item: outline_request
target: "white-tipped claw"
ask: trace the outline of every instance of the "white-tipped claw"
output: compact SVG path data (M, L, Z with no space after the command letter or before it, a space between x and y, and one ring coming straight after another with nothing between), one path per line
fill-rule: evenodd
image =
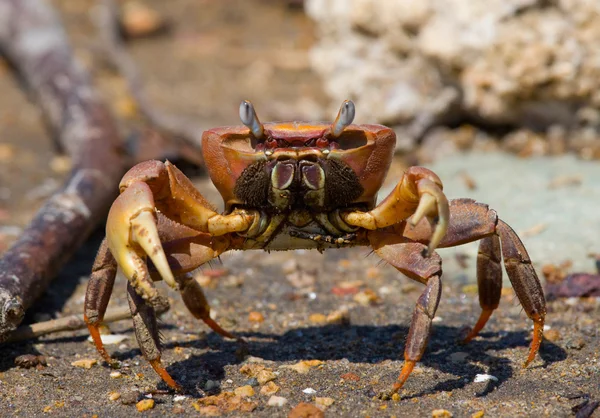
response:
M261 138L264 133L264 128L257 116L254 108L251 102L247 100L243 100L240 105L239 109L239 113L242 123L250 129L256 138Z
M338 137L344 130L348 126L353 122L355 115L355 106L353 102L349 100L345 100L342 104L336 117L336 118L331 127L331 135L334 137Z
M131 232L132 240L138 244L150 258L160 275L170 287L177 289L177 285L161 244L156 225L156 221L152 212L148 211L143 211L131 220Z

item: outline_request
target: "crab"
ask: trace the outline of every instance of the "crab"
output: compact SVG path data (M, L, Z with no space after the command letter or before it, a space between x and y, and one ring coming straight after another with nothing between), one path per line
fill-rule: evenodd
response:
M128 280L127 293L137 339L143 355L166 384L177 391L182 389L162 365L158 325L153 306L160 296L153 282L162 280L178 291L193 316L203 321L215 332L227 338L235 338L211 318L209 305L198 282L193 279L192 271L230 250L258 250L325 249L365 246L406 276L426 285L415 306L404 350L404 365L390 392L398 392L424 354L442 291L441 257L434 250L480 240L477 262L477 276L481 314L464 341L468 342L477 336L499 304L502 285L502 259L515 292L528 317L533 321L533 336L524 367L533 361L540 347L546 310L543 291L528 254L517 234L486 205L469 199L446 200L440 178L424 167L410 167L387 197L376 205L376 198L391 163L395 146L395 131L382 125L353 124L355 108L351 100L343 103L334 122L330 124L297 122L261 123L251 103L244 100L240 106L240 116L244 126L214 128L203 133L202 148L208 174L224 200L224 212L219 214L178 168L169 162L149 161L136 165L124 176L120 184L120 194L111 206L106 225L106 237L100 247L86 292L84 317L96 347L107 363L112 361L101 340L99 329L109 301L118 267Z

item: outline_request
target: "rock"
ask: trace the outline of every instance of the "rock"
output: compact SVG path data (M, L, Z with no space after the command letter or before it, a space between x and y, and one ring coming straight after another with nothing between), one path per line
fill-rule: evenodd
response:
M234 394L243 397L250 397L255 395L255 392L251 385L246 385L234 389Z
M340 377L345 380L356 381L360 381L360 377L357 375L353 373L349 372L342 375Z
M260 393L262 395L272 395L276 393L280 388L278 385L271 381L271 382L266 383L262 388L261 386Z
M140 412L155 408L154 407L155 403L154 399L146 399L139 401L136 405L136 409Z
M115 401L121 398L121 393L114 391L109 393L109 398L111 401Z
M288 401L286 398L278 396L271 396L267 402L267 405L270 406L280 407L286 404Z
M249 312L248 319L250 322L259 323L263 322L265 318L264 317L262 313L255 311Z
M82 360L77 360L71 363L71 365L77 367L86 369L90 369L93 365L97 364L97 360L95 359L80 359Z
M159 13L140 2L136 1L129 1L124 4L122 12L121 24L125 33L130 37L143 37L153 35L165 30L167 26L165 20Z
M595 47L600 41L600 27L595 24L600 16L600 3L592 1L562 0L550 3L534 0L453 0L441 2L433 0L414 2L370 0L306 0L305 11L316 23L319 40L311 52L311 63L316 72L323 78L325 91L333 100L331 113L349 96L357 102L357 117L360 121L407 124L417 136L436 123L455 120L462 115L472 120L481 119L493 124L508 124L543 129L555 125L590 124L600 126L596 109L600 101L600 51Z
M450 411L443 409L437 409L432 411L432 418L451 418L454 416L453 415Z
M327 322L327 318L324 314L316 313L315 314L311 314L309 317L309 321L314 324L323 324Z
M284 365L279 367L292 369L301 374L305 374L309 372L312 367L315 367L320 365L324 363L323 362L319 360L305 360L307 361L302 361L297 363L293 365Z
M21 355L16 357L14 361L16 366L22 368L26 368L26 369L39 366L46 366L47 364L45 356L42 355L27 354Z
M139 392L135 391L128 391L121 394L121 403L125 405L129 405L133 404L137 402L139 398Z
M322 409L325 409L332 405L335 401L333 398L327 397L316 397L315 400L315 404Z
M307 403L300 403L289 412L288 418L324 418L325 416L323 411L314 405Z

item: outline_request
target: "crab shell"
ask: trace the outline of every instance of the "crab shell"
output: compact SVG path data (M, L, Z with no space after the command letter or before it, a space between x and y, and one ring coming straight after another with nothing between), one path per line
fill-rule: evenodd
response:
M234 194L235 184L246 168L259 161L290 159L298 160L337 159L348 165L356 174L363 189L363 193L351 203L363 203L370 208L374 206L377 194L387 174L393 155L396 138L393 130L385 126L372 124L360 125L350 124L335 140L339 148L321 148L310 145L317 139L326 137L330 132L331 124L315 124L299 122L288 122L284 123L264 123L265 137L284 141L290 146L274 148L271 153L255 149L257 141L249 129L245 127L218 127L205 131L202 138L202 147L207 169L211 179L223 198L227 212L235 205L243 204Z

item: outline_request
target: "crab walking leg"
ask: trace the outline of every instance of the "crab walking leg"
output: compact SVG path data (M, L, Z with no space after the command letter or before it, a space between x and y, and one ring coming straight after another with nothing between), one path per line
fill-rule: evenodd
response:
M449 206L448 201L443 192L441 180L430 170L420 167L410 167L401 180L388 196L377 206L369 212L352 212L342 213L342 218L347 224L371 230L381 229L398 223L411 217L411 223L416 224L425 217L433 225L433 230L429 238L429 244L426 250L427 254L432 254L444 237L448 228L449 216Z
M533 338L531 343L529 355L522 367L527 367L534 359L540 347L543 337L543 330L546 311L545 300L541 284L538 279L527 252L521 241L512 228L499 219L497 229L500 235L505 267L509 278L516 294L527 315L534 323Z
M404 356L406 360L402 370L392 388L392 393L396 393L405 383L412 371L415 365L421 358L425 352L431 330L432 322L438 306L441 295L442 288L442 284L439 276L432 276L427 282L427 286L419 298L414 311L406 343Z
M390 393L384 395L387 397L401 389L411 373L415 365L421 358L425 352L431 329L432 324L440 299L442 288L440 277L442 273L441 264L441 259L437 253L433 253L428 257L424 257L425 246L419 243L409 242L402 236L392 231L373 231L369 233L368 237L374 250L381 258L412 279L426 284L426 288L418 299L411 322L404 353L405 363Z
M156 316L153 307L138 294L130 282L128 284L127 290L129 304L132 314L133 323L137 340L143 355L150 363L153 368L166 383L172 388L181 392L181 387L177 384L161 364L161 357L160 338Z
M92 268L92 272L86 292L84 306L84 320L88 327L90 334L99 353L107 363L112 364L112 359L104 347L99 330L99 325L103 321L113 288L117 270L117 264L108 247L106 239L104 239L101 245Z
M182 298L188 310L192 313L194 317L203 321L215 332L227 338L235 339L235 336L221 327L215 320L210 317L210 307L199 283L195 280L193 278L192 274L187 273L178 277L179 286Z
M483 328L491 316L494 310L498 308L501 296L502 284L501 251L500 240L496 234L488 237L483 238L480 242L477 260L477 276L479 300L482 311L480 316L477 322L463 341L465 343L471 341Z
M446 235L440 244L440 248L451 247L482 239L493 239L490 243L483 243L479 250L489 257L489 261L478 261L478 284L484 283L484 288L480 290L480 303L483 310L475 328L482 329L497 304L501 290L501 275L499 269L498 237L506 271L515 292L528 317L534 322L533 338L530 345L529 354L524 366L528 365L535 357L541 344L546 310L545 299L541 285L524 245L511 227L497 217L497 213L486 205L470 199L458 199L450 201L450 226ZM411 240L425 242L430 234L430 226L423 222L414 227L404 224L394 226L396 232ZM472 331L468 337L472 338L477 334Z

